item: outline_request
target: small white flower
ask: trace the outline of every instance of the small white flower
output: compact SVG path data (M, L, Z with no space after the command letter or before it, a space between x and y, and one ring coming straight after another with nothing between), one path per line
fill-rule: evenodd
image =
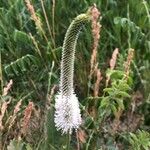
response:
M56 111L55 112L55 116L54 120L57 130L61 130L63 134L69 132L71 134L73 129L77 129L81 123L81 116L79 107L79 103L77 98L75 94L74 93L67 95L62 95L62 93L58 93L60 94L56 95L55 102L55 107Z

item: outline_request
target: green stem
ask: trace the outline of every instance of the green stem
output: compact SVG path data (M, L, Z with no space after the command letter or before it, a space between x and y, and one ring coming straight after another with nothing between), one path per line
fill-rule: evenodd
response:
M2 91L0 93L2 96L3 92L3 81L2 72L2 68L1 55L1 50L0 53L0 85L1 83L0 87L1 86L0 90Z
M144 0L143 1L143 2L147 15L149 22L150 24L150 15L149 10L147 4L148 3Z
M93 137L94 131L91 132L93 133L91 133L87 144L86 145L86 150L88 150L90 145L90 143Z
M130 44L131 39L131 35L129 23L130 19L129 8L129 3L127 6L127 11L128 25L128 47L130 50L131 46L131 42Z
M69 133L67 135L67 150L70 150L70 143L71 137Z

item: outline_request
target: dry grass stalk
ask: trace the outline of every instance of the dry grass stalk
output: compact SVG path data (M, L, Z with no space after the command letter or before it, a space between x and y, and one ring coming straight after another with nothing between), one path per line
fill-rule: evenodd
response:
M15 114L20 111L20 107L22 103L22 98L17 104L15 107L14 111L14 115Z
M47 43L48 41L48 40L42 27L42 23L40 18L37 16L33 6L30 2L30 0L24 0L27 8L29 12L31 15L31 19L34 21L37 28L43 35L46 41Z
M110 64L110 69L113 70L114 69L116 64L117 56L119 53L119 49L117 48L113 51L112 58L110 59L109 66ZM106 87L107 87L110 80L110 77L108 76L106 76Z
M20 110L20 107L22 103L22 99L19 101L18 102L15 107L13 113L12 117L11 115L10 117L9 130L13 125L17 116L17 114Z
M30 2L30 0L25 0L25 3L27 8L31 15L32 21L33 19L38 29L40 29L42 32L42 24L40 19L36 14L33 6Z
M94 87L94 97L98 97L99 90L100 84L101 79L102 81L102 76L100 70L101 69L97 69L96 71L97 75L96 73L97 77L97 79L95 84Z
M13 84L13 80L11 79L7 85L5 86L7 87L4 87L2 96L6 96L11 88Z
M30 120L32 112L34 108L34 106L33 102L29 102L29 103L24 112L24 116L22 125L22 129L21 130L24 135L25 135L28 128L28 127Z
M52 21L53 33L53 37L55 40L55 27L54 29L55 17L54 19L55 15L55 7L56 3L55 5L55 0L52 0Z
M92 28L93 42L93 48L92 48L93 50L90 63L91 63L91 66L90 75L92 74L94 67L97 63L96 56L97 58L97 52L98 44L100 37L100 30L101 26L99 22L98 21L100 14L100 13L96 7L96 5L95 5L91 8L92 20Z
M43 12L45 19L48 29L51 39L52 42L55 49L55 43L52 33L50 25L48 19L44 5L44 4L43 0L40 0Z
M127 79L129 75L130 70L130 66L132 59L133 61L134 53L134 49L132 49L130 48L128 52L127 60L124 65L125 69L125 79Z
M2 120L7 109L8 105L11 101L11 99L8 100L10 101L4 101L1 106L0 119L0 130L3 130ZM6 96L11 88L13 84L13 80L11 79L7 85L6 84L6 88L5 86L3 90L2 96Z
M94 89L93 94L94 97L98 97L99 92L100 82L102 79L101 73L99 68L98 70L97 54L98 45L100 37L100 32L101 26L99 22L98 22L100 15L100 13L98 9L97 10L95 3L93 7L91 7L90 11L92 18L92 32L93 38L92 53L90 63L90 70L89 81L90 83L93 75L94 79L96 76L96 81L94 85ZM96 103L97 102L95 98L94 101L93 106L89 106L88 111L93 118L96 118L97 114Z
M82 144L86 143L87 135L83 129L82 131L81 127L76 133L77 143L77 150L80 150L80 142Z
M89 79L91 80L93 73L95 77L96 76L97 79L95 84L94 87L94 97L97 97L98 96L99 88L100 80L101 82L102 78L101 73L99 68L98 70L98 64L96 56L97 58L97 52L98 44L100 37L100 30L101 26L99 22L98 23L99 16L100 18L100 13L98 9L97 10L96 5L95 5L91 8L92 20L92 27L93 43L93 47L90 64L91 64L90 74Z
M119 53L119 49L117 47L113 52L112 57L110 61L110 68L112 71L115 67L118 53Z
M87 135L84 130L80 129L77 131L77 135L76 136L78 137L79 141L80 142L84 144L85 142L86 144Z
M11 98L10 100L6 102L7 101L4 101L1 108L0 117L0 131L4 130L3 129L2 121L5 113L7 109L8 105L11 101Z

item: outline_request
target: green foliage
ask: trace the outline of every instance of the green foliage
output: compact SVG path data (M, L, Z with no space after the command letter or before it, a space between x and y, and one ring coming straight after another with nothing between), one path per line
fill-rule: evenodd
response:
M60 61L62 45L67 28L74 17L81 13L85 12L95 2L101 13L102 17L101 22L102 26L100 35L100 39L97 58L103 78L100 84L99 98L94 98L91 96L93 92L93 87L96 79L94 78L91 85L88 85L88 78L90 70L90 64L92 41L92 35L90 26L83 27L83 32L81 31L79 40L77 42L75 66L75 89L81 103L82 108L83 124L81 128L84 132L79 137L84 141L77 141L76 136L73 134L70 145L71 149L76 149L78 143L81 149L120 149L119 145L125 149L129 148L129 141L131 145L131 149L149 149L149 134L145 131L145 127L149 129L150 90L150 80L149 76L150 60L149 62L150 54L150 17L149 13L150 5L149 1L143 0L130 0L126 1L114 0L109 0L105 1L101 0L70 0L61 0L57 1L44 0L43 3L47 18L46 19L42 5L42 0L30 0L41 23L41 29L37 28L37 26L25 4L25 0L10 0L8 1L0 0L0 76L1 92L9 80L13 79L13 88L8 91L10 96L13 100L13 104L9 104L4 117L7 122L10 119L8 115L10 111L13 112L15 102L24 97L21 108L25 108L29 101L33 101L37 110L42 114L39 118L42 122L46 114L45 127L43 125L43 134L37 130L38 135L33 135L33 140L38 136L39 142L29 143L27 134L22 140L12 140L10 135L8 142L10 144L2 149L17 150L31 150L31 146L33 150L46 148L47 149L66 149L68 143L68 137L61 136L55 129L53 122L53 115L54 101L52 97L58 89L57 85L59 81ZM132 47L135 51L135 58L132 64L132 70L127 80L124 79L124 70L123 65L127 56L127 50ZM143 129L135 134L132 133L128 134L129 138L126 144L122 137L123 133L131 129L129 120L136 119L136 114L144 118L144 122L137 124L136 128ZM111 57L112 52L117 46L119 49L119 54L115 70L108 70L108 62ZM116 112L121 109L123 112L119 124L118 131L114 131L112 127ZM19 113L16 123L12 127L20 133L18 125L23 116L22 109ZM94 119L89 112L95 102L96 104L94 109L98 109L98 113ZM14 132L5 130L1 132L2 145L5 140L4 138L12 132L12 136ZM110 80L109 87L105 87L105 71ZM140 90L141 97L133 94ZM50 111L46 106L47 101L50 106ZM51 92L52 86L56 86L55 90ZM90 94L92 100L87 99ZM33 119L36 115L33 112ZM132 113L130 114L131 109Z
M133 22L127 18L116 17L115 19L114 17L114 24L118 26L116 27L122 27L126 32L130 27L130 29L132 32L142 36L144 36L146 35L142 32L140 27L138 26Z
M7 76L11 76L15 75L18 76L18 75L30 70L31 69L33 65L38 66L38 60L33 56L28 54L20 58L13 62L11 62L11 64L5 66L4 69L4 70L7 75Z
M129 98L131 97L128 93L129 89L130 91L131 89L125 78L124 80L124 74L126 74L122 71L116 70L108 70L107 75L108 78L109 76L112 82L111 83L111 87L107 88L107 87L103 90L105 94L101 99L102 99L100 103L100 109L108 110L107 115L111 114L110 109L114 114L120 109L124 110L124 100L125 98Z
M140 149L148 150L150 147L150 134L146 131L142 130L138 130L136 134L132 133L130 133L130 136L129 141L131 145L131 148L134 150L142 150Z
M27 144L21 140L12 140L8 146L7 145L7 150L32 150L32 149L29 144Z
M25 46L27 44L31 45L29 44L31 44L31 39L27 33L21 31L15 30L14 33L14 41L18 43L16 44L19 44Z

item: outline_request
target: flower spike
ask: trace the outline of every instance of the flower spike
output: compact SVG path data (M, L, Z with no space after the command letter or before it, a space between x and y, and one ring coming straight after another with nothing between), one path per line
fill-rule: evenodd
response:
M84 24L91 20L91 16L89 12L86 14L82 14L76 17L72 22L69 27L65 36L65 37L62 50L61 71L60 84L60 88L59 92L56 96L55 101L55 115L54 119L55 125L57 129L62 131L62 134L72 133L73 129L78 129L82 121L81 122L81 117L78 99L75 94L74 92L73 85L74 62L75 53L75 49L80 30L81 30Z

